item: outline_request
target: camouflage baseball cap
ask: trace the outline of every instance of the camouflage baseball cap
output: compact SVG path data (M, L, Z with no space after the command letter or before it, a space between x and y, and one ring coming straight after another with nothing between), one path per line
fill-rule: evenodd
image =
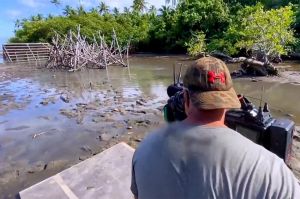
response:
M190 93L190 97L193 104L200 109L208 110L213 109L218 109L223 108L227 109L232 108L240 108L240 103L235 91L233 87L231 76L229 71L225 63L217 58L211 57L205 57L195 61L187 70L184 76L183 81L184 87L188 89Z

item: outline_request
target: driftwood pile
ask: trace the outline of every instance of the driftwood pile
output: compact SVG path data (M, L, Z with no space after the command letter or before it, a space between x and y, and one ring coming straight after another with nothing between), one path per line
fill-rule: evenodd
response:
M233 63L242 63L241 66L241 71L243 75L250 75L263 76L274 75L278 75L278 69L275 67L274 67L272 63L268 62L264 62L253 59L253 58L240 57L238 58L234 58L228 62Z
M80 32L80 27L77 28L77 33L70 31L68 35L62 36L57 33L52 40L52 46L49 59L46 65L47 68L56 69L62 69L70 71L77 71L85 68L106 69L111 65L120 65L124 67L128 67L129 41L126 47L120 47L117 36L115 31L113 29L112 40L106 43L105 37L99 32L96 38L94 34L94 40L91 44L87 41L86 37L82 36Z
M238 76L248 75L263 76L274 75L278 75L278 70L272 63L267 60L268 61L260 61L256 59L243 57L233 58L225 54L217 52L215 52L211 54L211 56L219 58L228 63L241 63L241 70L237 71L234 72L233 75Z

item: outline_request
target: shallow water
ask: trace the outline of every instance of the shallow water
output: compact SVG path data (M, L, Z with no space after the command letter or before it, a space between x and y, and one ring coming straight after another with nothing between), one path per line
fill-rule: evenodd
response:
M116 66L110 67L108 71L102 70L88 70L72 73L60 71L51 71L44 69L33 69L26 67L18 66L19 68L0 70L0 162L5 164L0 165L0 174L9 168L15 168L32 165L39 161L47 162L55 160L70 159L78 159L78 155L82 154L82 146L88 145L93 150L100 144L96 138L103 132L121 134L127 132L124 121L132 116L128 110L124 115L110 113L114 108L127 109L136 105L136 99L144 99L148 109L161 107L167 99L166 87L173 82L172 72L174 62L178 67L181 63L185 66L191 63L183 56L156 56L143 56L130 59L130 68L124 68ZM274 116L287 117L294 120L299 125L300 123L300 108L299 104L300 94L300 85L295 85L270 82L253 82L248 79L237 79L233 81L237 92L258 99L262 98L269 103ZM88 104L97 102L97 110L93 109L84 112L78 123L78 117L71 119L59 113L62 109L71 110L78 108L78 103ZM110 120L105 122L93 122L98 113L112 114ZM300 64L290 62L291 70L300 70ZM61 100L61 95L70 97L70 103L66 103ZM229 65L231 70L237 69L237 65ZM254 100L255 104L259 105L259 100ZM45 105L40 103L47 101ZM142 114L136 117L144 117Z
M102 70L89 70L73 73L58 71L51 71L43 69L30 72L26 71L21 72L10 79L0 82L1 93L6 94L8 99L2 98L2 113L0 116L0 136L9 137L11 141L9 145L22 145L25 135L29 137L36 133L51 129L55 132L64 132L61 136L56 133L48 137L65 136L71 132L73 136L88 128L87 121L82 124L77 124L72 120L60 114L60 109L71 109L76 107L76 103L88 103L97 100L103 100L105 95L116 95L113 90L117 91L120 98L125 99L136 98L146 96L151 96L151 102L167 100L166 87L173 81L172 72L174 62L178 66L182 63L184 67L190 63L190 61L184 61L186 57L137 57L131 59L131 65L129 69L116 66L110 67L108 71ZM300 125L300 108L298 100L300 99L300 86L296 85L270 82L252 82L246 79L238 79L234 81L234 86L237 92L258 99L262 97L263 101L267 101L275 116L288 117L292 116L294 121ZM71 96L71 103L65 103L59 98L62 93ZM39 104L45 99L50 99L50 102L46 105ZM254 103L260 105L259 100L251 99ZM293 64L293 68L300 68L300 65ZM229 68L234 69L237 67L233 65ZM26 128L17 128L21 126ZM19 157L16 153L14 156ZM8 95L12 95L10 99ZM69 132L65 132L67 128Z
M120 97L125 98L133 98L139 96L152 96L158 101L167 99L166 88L172 81L172 71L174 63L187 65L190 61L183 61L185 57L141 57L132 59L130 69L119 67L111 67L109 71L101 70L92 70L73 73L59 71L35 70L32 72L24 72L11 80L1 81L0 88L3 93L13 94L14 102L22 104L20 110L17 108L12 108L0 116L0 122L9 121L0 125L0 135L5 135L9 132L12 134L13 130L7 131L7 127L22 126L28 126L38 132L42 127L49 126L62 127L68 123L73 122L58 113L60 109L73 106L77 103L87 103L104 97L103 92L113 88L119 92ZM300 98L300 87L296 85L276 83L272 82L252 82L248 80L239 79L234 81L234 85L238 93L242 93L249 97L260 98L263 93L263 100L270 104L271 109L275 110L274 114L284 116L289 113L294 116L294 119L299 125L300 121L300 108L298 101ZM67 104L59 100L60 94L66 92L70 92L72 97L71 104ZM45 106L40 104L43 99L51 97L55 98L55 103L50 103ZM51 117L51 120L42 120L39 118L45 115ZM258 100L254 100L255 104L259 104ZM295 64L293 68L299 68ZM237 66L229 66L234 69ZM23 129L23 131L28 131L28 129Z

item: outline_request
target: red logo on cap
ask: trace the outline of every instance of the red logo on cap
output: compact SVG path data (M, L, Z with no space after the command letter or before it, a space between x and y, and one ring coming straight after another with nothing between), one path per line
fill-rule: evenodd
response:
M217 74L213 71L208 71L208 75L207 73L208 78L208 82L212 84L216 82L215 81L216 79L220 79L221 83L225 83L225 78L226 80L225 75L225 74L226 73L222 72L219 74Z

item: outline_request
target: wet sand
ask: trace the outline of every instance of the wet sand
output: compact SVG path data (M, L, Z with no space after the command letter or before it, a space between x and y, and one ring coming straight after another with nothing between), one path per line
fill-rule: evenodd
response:
M125 142L135 148L149 132L165 124L161 111L167 99L166 88L172 81L172 66L174 62L184 62L185 57L138 57L132 59L130 70L116 66L108 70L97 71L93 70L71 73L60 71L52 71L35 67L15 66L0 66L0 173L0 198L14 198L16 193L58 172L90 157L121 141ZM300 113L299 106L294 107L288 104L277 103L296 89L300 89L297 85L290 82L279 81L275 84L264 80L242 79L235 81L236 89L253 97L260 97L259 87L263 85L266 89L265 97L273 106L274 115L291 118L300 126ZM300 177L300 127L294 137L292 168L294 173ZM289 102L297 104L298 98Z

